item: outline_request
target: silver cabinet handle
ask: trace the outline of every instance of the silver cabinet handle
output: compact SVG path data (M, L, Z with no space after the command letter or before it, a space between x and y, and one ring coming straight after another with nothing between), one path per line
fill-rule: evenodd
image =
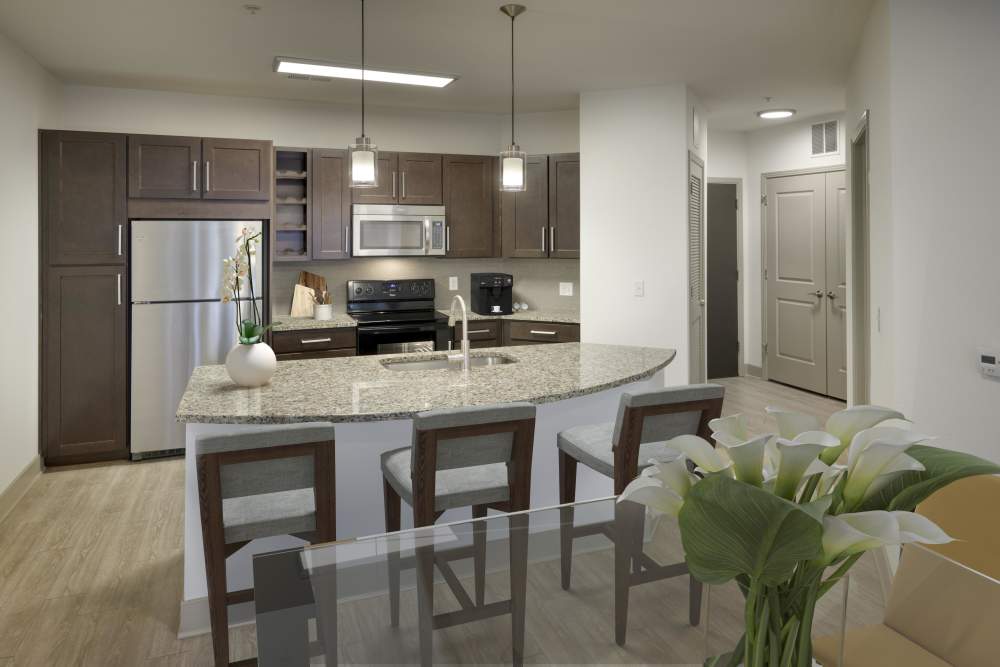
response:
M491 330L487 329L479 329L477 330L471 330L467 332L469 335L478 334L487 334L492 333Z
M400 179L401 177L401 199L406 199L406 172L401 172Z
M446 225L446 241L445 248L446 252L450 252L450 225Z
M393 170L392 175L392 198L396 198L397 194L396 181L397 183L397 172Z
M530 330L530 334L535 335L556 335L557 332L553 331L537 330Z
M312 344L327 343L331 342L331 338L327 337L326 338L308 339L301 339L301 344Z
M554 238L555 230L555 226L549 226L549 251L554 253L555 249L555 236Z
M123 225L119 224L117 227L117 255L120 256L123 254L123 241L122 237L123 233Z
M546 242L547 238L547 233L546 226L541 226L542 241L542 245L541 249L542 253L547 253L547 246Z
M198 161L196 160L192 162L193 167L192 172L192 191L197 193L198 187Z
M205 188L206 192L211 191L210 178L210 161L206 161L205 172Z
M117 295L116 297L117 305L121 307L122 303L121 275L119 272L116 276L116 289Z
M349 255L349 240L350 226L345 224L344 233L344 253Z

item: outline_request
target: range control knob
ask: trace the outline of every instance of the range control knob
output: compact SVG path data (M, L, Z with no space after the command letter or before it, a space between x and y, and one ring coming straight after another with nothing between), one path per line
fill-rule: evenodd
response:
M356 295L361 295L363 292L363 288L359 286L357 287L356 287L354 291Z
M370 286L365 289L366 294L370 295L374 294L374 289Z

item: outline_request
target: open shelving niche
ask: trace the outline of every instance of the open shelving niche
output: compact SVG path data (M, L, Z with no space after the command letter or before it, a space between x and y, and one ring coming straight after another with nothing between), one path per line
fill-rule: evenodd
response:
M274 213L272 227L272 256L274 262L305 261L310 259L310 174L312 158L310 148L275 147L274 152L275 165L274 202Z

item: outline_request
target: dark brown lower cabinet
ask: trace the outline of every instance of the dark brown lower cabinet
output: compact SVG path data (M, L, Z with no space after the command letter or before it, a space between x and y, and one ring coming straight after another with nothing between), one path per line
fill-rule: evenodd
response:
M126 408L127 336L125 299L126 291L124 267L104 266L84 267L53 267L44 271L42 324L41 429L42 453L47 465L64 464L123 458L128 457Z
M357 343L356 327L342 327L338 328L314 329L272 332L272 345L279 361L301 359L308 359L351 356L355 356Z
M503 345L508 346L554 343L579 342L580 338L580 326L576 324L553 323L549 322L519 321L508 320L503 322Z
M502 345L501 334L501 322L497 320L470 320L469 325L469 331L468 335L471 349L491 347L496 347ZM453 348L457 350L461 348L463 328L461 322L456 322L454 328Z

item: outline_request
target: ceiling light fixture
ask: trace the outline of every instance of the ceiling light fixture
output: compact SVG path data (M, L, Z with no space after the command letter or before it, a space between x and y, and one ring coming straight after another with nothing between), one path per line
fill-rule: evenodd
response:
M348 65L344 65L284 57L278 56L274 62L274 72L325 79L337 78L372 81L429 87L442 88L456 80L456 76L426 74L364 69Z
M354 144L348 146L350 178L350 188L375 188L378 184L378 169L377 148L365 133L365 0L360 0L361 5L361 135L356 139Z
M769 120L789 118L796 113L796 109L771 109L767 110L756 111L756 115L760 118Z
M500 191L516 192L525 191L526 187L525 169L526 161L526 153L522 151L515 141L514 122L515 99L514 58L514 21L516 17L526 11L526 7L518 4L507 4L500 7L500 11L509 17L511 21L511 142L507 149L500 153L501 169Z

